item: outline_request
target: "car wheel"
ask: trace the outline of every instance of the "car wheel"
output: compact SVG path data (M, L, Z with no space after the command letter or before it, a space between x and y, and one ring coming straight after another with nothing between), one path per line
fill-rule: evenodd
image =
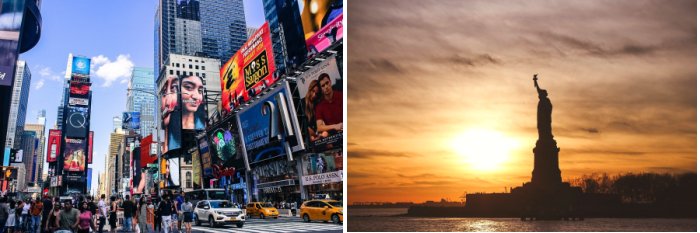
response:
M216 224L213 217L211 216L209 216L209 226L213 228L214 226L215 228Z
M242 228L244 224L243 222L238 222L240 223L236 223L237 228Z
M310 222L310 218L309 218L308 214L304 214L303 217L304 222Z
M340 219L338 215L337 214L333 214L331 217L333 223L338 224L340 223Z
M261 213L260 215L260 219L265 219L265 215Z
M196 214L194 215L193 215L196 227L197 226L201 226L201 222Z

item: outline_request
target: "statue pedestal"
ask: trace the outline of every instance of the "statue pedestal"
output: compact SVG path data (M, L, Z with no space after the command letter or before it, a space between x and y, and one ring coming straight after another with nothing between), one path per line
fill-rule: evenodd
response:
M537 141L536 146L533 150L534 156L534 167L531 181L533 185L542 187L553 186L560 186L562 182L560 170L558 164L558 154L560 149L557 146L556 141L552 138L542 139L542 138Z

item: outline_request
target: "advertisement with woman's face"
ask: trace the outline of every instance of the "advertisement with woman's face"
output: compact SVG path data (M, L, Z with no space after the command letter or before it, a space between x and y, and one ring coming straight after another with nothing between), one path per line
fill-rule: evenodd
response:
M160 168L161 166L162 187L174 187L180 185L179 174L180 176L180 158L162 158Z
M159 92L160 100L161 127L165 132L164 147L163 145L162 153L166 153L170 150L179 149L181 145L181 117L179 103L180 81L178 77L173 75L170 75L165 78Z
M322 152L327 150L339 148L342 144L342 130L328 129L318 128L318 121L321 120L327 123L337 123L317 118L319 111L326 112L330 112L336 115L342 115L342 112L332 111L323 111L323 109L337 109L335 108L328 108L327 96L335 94L341 97L342 93L342 78L337 65L337 58L331 57L313 67L305 72L298 78L297 86L303 113L303 117L298 118L302 125L303 133L307 141L316 152ZM323 87L327 87L325 91Z
M204 130L206 119L204 95L204 87L202 78L197 76L182 76L180 79L180 85L182 109L182 129Z

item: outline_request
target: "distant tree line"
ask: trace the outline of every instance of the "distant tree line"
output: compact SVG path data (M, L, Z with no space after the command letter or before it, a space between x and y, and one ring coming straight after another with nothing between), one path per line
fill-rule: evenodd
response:
M620 196L622 203L655 204L674 205L688 203L697 203L697 174L693 172L691 173L676 174L642 173L634 173L620 174L612 176L605 173L584 175L580 177L569 180L572 186L577 186L582 188L584 193L597 194L610 194Z

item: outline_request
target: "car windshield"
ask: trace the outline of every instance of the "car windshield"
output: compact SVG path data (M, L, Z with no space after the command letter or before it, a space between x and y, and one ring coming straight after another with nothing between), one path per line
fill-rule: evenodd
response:
M263 203L260 205L264 208L269 208L273 207L271 203Z
M229 208L233 207L232 203L231 203L227 201L210 201L210 204L212 208Z
M342 202L338 201L334 201L330 202L326 202L329 204L335 207L343 207L343 206Z
M226 192L222 190L218 190L216 191L208 191L208 195L210 200L215 200L228 199L225 193Z

